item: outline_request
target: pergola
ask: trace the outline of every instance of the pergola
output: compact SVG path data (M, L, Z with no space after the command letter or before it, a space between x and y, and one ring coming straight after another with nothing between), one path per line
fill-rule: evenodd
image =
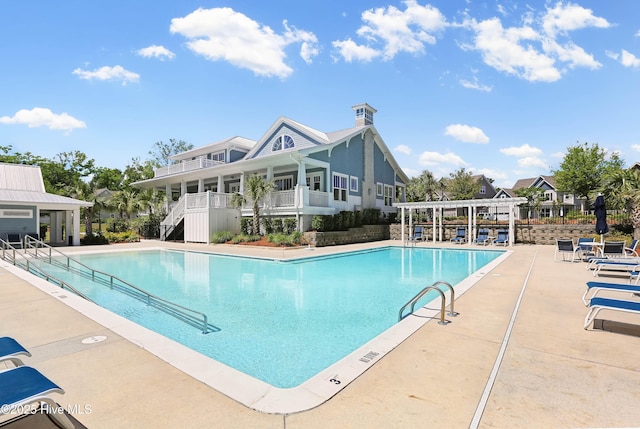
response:
M496 207L505 208L508 215L509 245L514 245L515 207L528 201L523 197L517 197L515 198L479 199L444 201L433 201L398 203L393 203L393 206L401 209L401 222L402 228L401 239L405 243L405 210L409 210L409 230L411 232L413 224L412 217L413 210L422 210L431 209L433 214L432 219L432 239L435 244L436 240L436 231L439 231L438 237L442 242L443 234L443 209L460 208L468 207L468 223L467 227L470 232L467 236L468 243L471 243L476 235L476 219L478 207Z

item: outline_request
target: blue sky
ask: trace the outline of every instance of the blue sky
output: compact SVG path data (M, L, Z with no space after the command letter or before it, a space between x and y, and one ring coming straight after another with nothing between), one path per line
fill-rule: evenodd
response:
M196 147L238 135L258 140L281 115L326 132L354 126L353 105L365 102L376 108L375 126L405 172L412 177L427 169L440 178L461 168L493 178L498 187L511 187L517 179L545 174L559 165L566 148L579 142L597 143L610 153L616 151L631 166L640 155L640 137L637 130L640 78L640 1L590 0L544 2L445 0L419 1L308 1L288 0L256 1L76 0L0 1L0 145L47 157L76 149L95 159L98 166L123 168L135 157L146 159L155 142L181 139Z

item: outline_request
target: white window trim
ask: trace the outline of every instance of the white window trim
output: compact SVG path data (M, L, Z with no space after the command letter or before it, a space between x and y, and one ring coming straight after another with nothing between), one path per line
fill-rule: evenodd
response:
M383 185L381 182L377 182L376 185L376 194L378 197L382 197L384 195L383 190Z
M319 187L319 191L322 191L324 187L324 172L322 171L318 171L316 172L306 173L306 177L309 181L309 186L310 190L313 190L314 186L312 185L317 182L314 182L315 178L319 178L318 182L320 186Z
M294 186L293 181L293 175L289 175L285 176L278 176L273 178L272 180L274 183L276 192L277 191L279 191L277 184L278 181L290 180L291 182L291 188L287 189L282 189L282 191L286 190L290 190L293 189Z
M349 179L349 188L350 192L358 192L359 190L359 178L356 176L350 176Z
M386 185L385 183L384 188L384 195L385 193L384 204L386 206L392 206L394 199L393 191L394 191L393 187L390 185ZM387 201L387 198L389 198L389 201Z
M33 218L33 209L2 209L0 212L0 218Z
M332 189L334 201L347 201L348 196L349 176L344 174L334 172L333 174L332 172ZM345 188L337 187L335 185L335 177L339 177L345 180ZM340 198L338 199L335 198L335 190L338 189L341 191L346 191L344 193L344 199ZM342 196L342 192L341 193Z

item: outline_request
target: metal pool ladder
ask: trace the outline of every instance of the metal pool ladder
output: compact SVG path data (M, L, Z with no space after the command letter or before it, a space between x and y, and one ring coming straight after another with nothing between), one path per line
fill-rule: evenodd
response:
M93 282L102 284L126 294L160 310L161 311L195 327L200 328L204 335L221 329L209 323L206 314L183 306L161 298L115 276L92 268L72 258L41 241L31 237L27 236L24 243L24 253L29 255L34 260L42 260L92 280ZM53 283L58 283L63 287L67 287L85 299L89 299L65 283L45 273L44 277ZM29 259L25 258L27 262L25 270L29 271L35 264L29 264ZM62 261L52 258L53 252L62 257ZM13 249L13 264L17 266L15 258L15 249ZM45 272L40 267L39 272Z
M455 312L454 309L455 294L453 286L449 283L444 281L438 281L424 288L400 308L398 316L398 321L400 321L414 312L416 303L431 290L435 290L439 293L441 300L440 320L437 324L445 325L451 322L445 319L446 300L444 292L436 286L441 285L446 286L450 291L451 298L450 309L447 315L454 317L460 313ZM410 312L403 314L405 309L410 305Z

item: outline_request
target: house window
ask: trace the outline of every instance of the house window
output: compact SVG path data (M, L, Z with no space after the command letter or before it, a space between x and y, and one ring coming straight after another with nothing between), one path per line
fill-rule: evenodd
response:
M295 145L293 138L288 135L283 135L278 137L275 141L272 146L272 151L276 151L290 149L296 146Z
M293 187L293 180L292 176L288 176L286 177L282 177L274 178L273 181L275 185L275 190L280 191L291 190Z
M393 202L393 187L388 185L384 185L384 205L387 206L391 206Z
M482 185L480 189L480 194L482 195L486 194L486 186Z
M348 176L337 173L333 173L333 188L334 200L339 201L347 201L347 184Z
M545 192L544 196L544 200L547 201L553 201L553 193L551 192Z
M349 188L351 192L358 192L359 187L358 185L358 181L359 183L358 177L352 176L350 178L350 186Z
M214 161L223 162L225 161L225 152L223 151L224 152L212 153L208 154L207 158Z
M382 197L383 195L383 184L381 183L376 183L376 194L378 197Z
M323 175L318 174L314 174L312 175L308 175L306 178L306 185L311 189L309 190L319 191L321 190L322 176Z

